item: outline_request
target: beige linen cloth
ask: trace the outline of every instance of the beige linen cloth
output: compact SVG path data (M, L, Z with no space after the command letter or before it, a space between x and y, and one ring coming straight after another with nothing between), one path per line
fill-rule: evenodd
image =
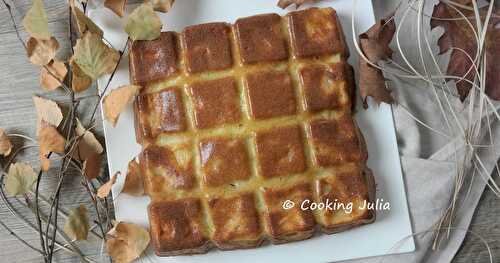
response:
M384 75L391 81L390 86L397 101L402 106L393 106L398 142L412 225L413 233L420 233L430 230L449 206L455 184L456 170L455 151L459 157L462 151L456 151L451 139L440 135L423 126L409 116L408 112L435 129L448 134L448 130L431 88L423 81L417 81L413 79L405 79L388 74ZM412 253L347 261L349 262L369 263L382 262L394 263L407 262L443 263L450 262L458 250L464 238L481 195L487 183L480 175L469 170L465 173L467 178L473 178L468 194L463 194L460 199L453 225L454 229L438 251L432 250L434 238L433 233L420 234L415 236L416 250ZM422 72L422 67L418 66L420 59L417 52L418 48L416 33L416 19L415 12L410 12L399 36L403 50L409 60ZM500 156L500 146L496 145L478 152L489 175L494 171L495 165ZM392 12L400 1L394 0L373 0L378 19ZM454 96L450 101L459 118L464 123L467 116L467 108ZM494 117L490 116L493 141L500 136L500 123ZM491 141L486 126L484 126L481 143L490 145ZM443 30L434 30L432 34L431 44L435 47L437 39L441 34ZM437 1L427 1L424 10L426 14L432 14L432 8ZM401 21L402 14L401 10L405 11L406 6L401 6L396 15L397 21ZM403 65L401 57L395 52L394 60ZM445 55L439 59L443 66L447 64L447 59ZM428 30L428 18L424 22ZM396 45L392 45L394 50L398 51ZM494 258L492 262L498 262L498 258ZM469 185L465 185L467 193ZM439 51L436 46L435 54ZM425 61L432 61L427 57Z

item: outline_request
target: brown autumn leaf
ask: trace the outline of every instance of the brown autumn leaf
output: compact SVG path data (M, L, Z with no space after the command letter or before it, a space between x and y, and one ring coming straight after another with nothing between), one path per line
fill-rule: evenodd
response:
M69 214L64 226L64 231L71 239L76 240L87 240L88 235L90 228L86 207L83 205L79 205L81 206L71 209Z
M49 124L42 120L41 124L41 128L39 132L38 138L39 148L39 154L41 165L43 171L48 171L50 165L50 161L47 157L48 154L52 152L61 154L64 153L65 147L65 140L63 136L59 133L55 127Z
M85 32L89 31L102 37L103 35L103 31L88 17L77 7L75 6L74 1L75 0L71 0L70 3L71 10L73 18L76 23L76 28L80 36L82 36Z
M37 176L33 169L29 164L25 163L14 163L10 165L6 178L5 176L5 190L9 196L15 196L22 195L30 191L37 179Z
M128 167L127 173L122 191L124 193L126 193L135 196L140 196L144 195L144 189L142 177L140 167L138 163L135 158L129 162Z
M128 104L133 101L135 97L138 93L141 87L136 85L127 85L119 87L113 90L107 95L105 97L103 101L104 112L105 118L115 126L121 113L123 112Z
M130 223L119 222L108 234L109 237L106 243L107 251L115 263L129 263L140 257L144 250L148 247L150 240L150 236L148 231L140 226Z
M33 3L23 19L22 24L27 32L33 37L42 40L49 40L51 37L48 26L48 19L44 7L42 0L33 0Z
M153 5L153 9L156 11L166 13L171 9L175 1L176 0L148 0L144 1L147 3L149 2Z
M85 177L89 180L90 180L94 179L98 177L100 172L102 159L102 155L101 154L93 153L86 158L83 163L83 172Z
M477 42L473 32L477 30L474 12L457 6L451 7L447 3L439 2L434 8L431 21L430 22L431 28L442 27L445 31L438 41L440 55L452 49L447 71L447 75L459 77L463 77L470 81L474 81L475 73L472 67L474 63L470 60L469 56L474 59L477 55ZM487 27L484 50L487 59L486 68L486 79L485 92L491 99L500 100L500 63L497 63L500 59L500 9L497 4L493 8L493 14ZM467 97L472 86L470 82L455 79L457 90L462 101ZM484 21L488 6L484 6L480 11L481 20ZM472 6L472 0L464 0L461 4ZM474 27L473 30L459 11L465 16Z
M125 7L127 0L105 0L103 5L112 11L117 15L122 18L125 10Z
M45 66L41 68L40 79L40 84L43 89L49 91L54 90L61 86L62 82L66 76L68 71L64 62L55 59Z
M42 121L43 121L57 128L63 119L63 115L61 110L57 103L51 100L40 97L36 95L32 97L35 107L37 115L37 133L38 135L40 130Z
M78 65L78 64L75 63L73 59L70 60L70 65L72 73L72 87L71 87L74 92L78 93L87 90L92 84L92 79L83 72Z
M117 172L111 177L109 181L99 187L97 192L97 196L100 198L104 198L108 196L112 188L112 187L116 181L118 175L120 175L120 172Z
M298 8L302 5L308 3L313 3L318 1L320 0L279 0L278 4L277 4L280 8L284 9L291 5L295 4L296 8Z
M89 130L85 129L79 120L77 118L75 132L79 139L78 144L75 148L72 154L73 158L84 161L96 154L101 155L103 152L103 148L100 142L96 138L94 134Z
M5 132L1 127L0 130L0 156L8 156L11 152L12 148L12 144L9 138Z
M384 20L379 21L367 31L359 36L360 49L366 57L371 63L375 64L392 56L392 51L389 46L396 29L394 18L389 21L384 19ZM394 103L394 100L390 93L392 92L386 88L385 79L380 69L373 67L364 59L360 57L359 62L359 71L360 77L359 84L360 94L363 101L364 108L368 108L367 97L372 97L377 104L384 102L390 104Z
M36 65L42 66L46 65L54 59L56 52L59 47L58 41L53 37L48 40L39 40L31 36L27 43L27 52L30 62Z

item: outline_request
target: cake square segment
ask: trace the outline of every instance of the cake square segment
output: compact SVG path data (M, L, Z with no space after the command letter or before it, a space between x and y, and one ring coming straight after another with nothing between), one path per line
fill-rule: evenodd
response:
M234 78L229 77L227 78L198 82L190 85L189 92L194 105L195 124L197 128L209 128L224 124L230 124L238 122L241 118L240 103L240 98Z
M269 178L279 176L286 176L290 174L300 173L306 171L306 161L303 146L303 138L299 126L291 126L289 127L280 127L265 131L258 132L256 136L256 147L257 157L261 175L266 178Z
M315 8L311 8L301 11L292 12L288 14L288 21L291 34L291 42L293 53L297 58L303 58L337 54L339 53L345 55L346 51L342 32L339 25L338 18L335 11L331 8L325 8L321 9Z
M276 189L264 189L264 195L265 205L267 210L266 217L266 221L269 232L268 234L272 237L275 243L280 243L280 241L285 239L298 240L307 238L311 235L315 225L315 220L311 210L301 209L301 204L306 200L313 200L312 188L309 183L301 183L284 188ZM293 208L285 209L283 205L287 200L291 200L294 204Z
M174 75L178 72L178 67L177 40L175 32L162 32L158 39L150 41L134 41L131 46L130 57L130 72L131 82L137 85L145 86L149 83L166 79Z
M252 73L246 76L246 83L251 114L254 119L264 119L295 114L297 110L297 105L295 97L294 88L292 84L291 78L287 72L276 71L274 72L262 72Z
M241 60L245 64L249 64L258 62L275 61L287 59L288 55L286 44L286 40L282 31L281 18L278 14L265 14L256 16L238 19L235 24L235 28L237 36Z
M224 23L206 23L208 24L203 24L186 27L182 33L182 42L184 47L187 70L190 73L197 73L212 70L220 70L230 68L233 64L231 51L230 32L230 28L228 24Z
M227 198L217 197L210 199L208 203L211 217L214 227L214 231L212 239L216 242L218 246L222 248L245 247L253 247L258 245L261 241L260 235L261 231L258 212L256 209L254 197L253 193L242 193L236 196Z
M357 131L352 118L344 116L342 116L337 119L320 119L311 121L308 126L308 131L313 148L314 161L316 165L326 167L344 164L350 162L358 162L365 161L367 157L363 150L364 147L358 136Z
M200 253L206 250L202 248L207 242L205 230L203 212L200 200L193 198L185 199L171 201L153 201L149 206L150 230L152 243L158 255L172 255L184 253Z
M247 147L244 139L237 139L211 138L200 141L199 150L204 183L209 186L219 186L232 183L239 180L247 180L251 175Z

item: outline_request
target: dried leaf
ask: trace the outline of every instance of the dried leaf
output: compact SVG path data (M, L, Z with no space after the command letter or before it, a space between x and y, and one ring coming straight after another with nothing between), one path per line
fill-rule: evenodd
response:
M134 159L129 162L128 167L127 173L122 191L124 193L126 193L135 196L140 196L144 195L144 189L142 177L140 167L138 163L135 159Z
M113 90L105 97L103 101L104 113L106 119L111 122L114 127L118 120L119 116L125 109L128 103L132 102L135 97L141 88L140 86L132 85L126 85Z
M477 28L472 29L463 16L467 17L472 25L476 26L476 20L474 12L457 6L451 7L447 3L440 2L434 8L430 23L432 28L440 26L445 31L438 41L441 55L451 49L452 49L447 71L447 75L459 77L464 77L470 81L474 81L476 73L472 67L473 63L469 58L476 58L478 44L474 35L474 31L478 32ZM485 92L491 99L500 100L500 64L496 62L500 60L500 8L496 4L493 10L493 14L487 26L487 30L485 38L484 53L487 58ZM462 101L467 97L472 86L469 82L455 80L458 92ZM488 6L484 6L480 11L481 20L484 21ZM465 1L461 4L466 5L471 5L471 0ZM463 13L462 17L459 12Z
M72 0L71 2L70 0L70 5L72 13L74 20L76 23L76 28L81 37L85 32L89 31L101 37L103 36L103 31L89 18L77 7L74 4L74 0Z
M111 73L117 65L120 55L118 52L104 43L99 35L87 31L82 38L77 40L74 50L73 60L85 74L94 80L107 73Z
M121 172L117 172L111 177L109 181L99 187L97 192L97 196L100 198L104 198L108 196L110 192L112 187L116 181L117 177L120 173Z
M41 68L40 80L40 84L42 88L49 91L54 90L61 86L61 84L67 74L68 71L66 67L65 63L57 60L53 60L44 67Z
M4 130L0 128L0 155L7 156L11 153L12 148L12 144L10 140Z
M94 179L98 177L100 172L101 166L102 157L101 154L100 154L95 153L87 157L83 163L83 172L86 178L90 180Z
M108 8L120 17L124 17L123 16L125 10L125 7L127 0L105 0L104 2L104 6Z
M125 30L128 34L132 40L152 40L157 39L160 35L162 27L162 23L159 17L155 12L151 4L144 3L135 9L128 17L125 26Z
M295 4L296 8L298 8L303 4L309 3L313 3L318 1L320 0L279 0L278 4L277 4L280 8L284 9L293 4Z
M24 17L22 23L25 29L31 36L40 40L49 40L51 37L48 26L48 19L46 13L44 9L43 0L33 0L33 4Z
M22 195L30 191L37 179L37 176L33 169L29 164L25 163L13 163L9 168L8 174L5 178L5 188L8 195L13 196Z
M150 239L149 232L145 229L135 224L129 223L119 222L108 234L112 236L106 241L107 251L112 258L113 262L120 263L128 263L140 257L143 252L148 246Z
M103 151L103 148L100 142L96 138L94 134L89 130L85 129L79 120L77 118L76 125L75 134L79 137L79 141L77 146L76 146L72 156L76 159L83 161L96 154L100 155Z
M33 100L35 107L37 115L37 135L41 127L41 122L43 121L55 127L59 126L59 125L63 119L63 115L57 103L51 100L36 96L33 96Z
M389 46L395 32L395 23L393 18L388 22L382 20L378 22L367 31L359 36L360 42L360 47L363 53L371 63L375 64L392 56L392 51ZM359 63L360 80L359 82L360 94L362 98L364 107L368 108L367 97L372 97L377 104L384 102L390 104L394 102L394 100L385 84L385 80L381 71L381 70L371 66L366 60L360 58Z
M31 36L27 43L27 54L30 62L36 65L43 66L49 64L54 58L56 54L57 49L59 48L59 44L57 40L53 37L48 40L39 40Z
M72 73L72 87L71 87L74 92L81 92L86 90L90 87L92 83L92 79L83 72L78 65L78 64L75 63L73 59L70 60L70 65Z
M152 4L155 11L166 13L171 9L173 5L175 0L147 0L144 2L148 3L148 2Z
M48 171L50 165L50 161L47 157L48 154L52 152L57 153L64 153L65 147L65 139L60 134L55 127L50 125L42 120L41 124L41 128L38 136L39 150L39 154L41 165L43 171Z
M79 205L81 206L71 209L68 217L64 226L64 231L71 239L76 240L87 240L88 235L90 227L86 207L83 205Z

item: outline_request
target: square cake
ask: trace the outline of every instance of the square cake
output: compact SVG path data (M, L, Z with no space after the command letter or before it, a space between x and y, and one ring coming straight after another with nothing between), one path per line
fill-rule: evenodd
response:
M221 22L190 26L179 32L163 32L157 40L132 42L130 49L130 78L133 83L144 87L134 103L136 136L143 149L139 157L146 192L151 198L149 213L151 239L158 256L203 253L214 247L224 250L256 247L268 241L275 244L311 238L315 232L332 233L375 221L375 212L364 208L360 204L373 201L375 192L373 177L366 165L367 152L363 137L353 117L354 87L352 68L346 62L349 54L335 10L328 8L312 8L293 12L283 17L276 14L266 14L238 19L233 25ZM349 211L344 205L353 204Z

